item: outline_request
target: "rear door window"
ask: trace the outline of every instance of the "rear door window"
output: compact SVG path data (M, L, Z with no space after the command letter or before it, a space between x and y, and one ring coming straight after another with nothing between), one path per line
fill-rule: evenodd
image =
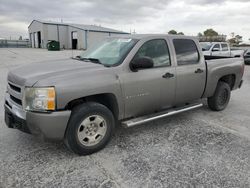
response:
M177 60L177 64L180 65L184 65L195 64L199 62L199 53L196 45L194 41L190 39L174 39L173 41L176 54Z
M221 44L222 48L222 51L229 51L228 45L226 44Z

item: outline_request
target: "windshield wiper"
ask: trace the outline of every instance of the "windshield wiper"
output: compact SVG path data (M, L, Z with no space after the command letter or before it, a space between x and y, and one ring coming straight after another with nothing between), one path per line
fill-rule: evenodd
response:
M95 63L100 64L102 64L100 60L96 58L78 58L81 60Z
M100 64L106 67L110 67L110 65L108 65L101 63L101 61L99 59L95 58L81 58L80 56L76 56L77 59L83 61L90 62L98 64Z
M81 56L77 56L74 58L73 56L72 59L73 59L85 61L90 62L101 64L102 64L99 59L93 58L82 58Z

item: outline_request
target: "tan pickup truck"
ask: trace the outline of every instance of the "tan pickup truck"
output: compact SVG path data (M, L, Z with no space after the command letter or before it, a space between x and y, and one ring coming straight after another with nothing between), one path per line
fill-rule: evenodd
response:
M81 155L89 154L100 150L108 143L114 130L118 123L128 127L176 114L202 106L201 99L207 98L209 107L216 111L223 110L229 102L231 91L241 87L244 68L244 58L217 58L209 56L203 56L201 48L197 39L193 37L170 35L129 35L121 38L111 37L103 41L95 47L88 50L75 58L38 63L14 69L9 72L7 89L5 101L5 120L8 128L16 128L35 135L40 135L48 139L63 140L72 151Z

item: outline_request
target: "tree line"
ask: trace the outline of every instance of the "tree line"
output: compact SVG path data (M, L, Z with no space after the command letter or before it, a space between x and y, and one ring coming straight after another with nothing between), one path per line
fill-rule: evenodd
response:
M199 32L197 35L198 38L199 36L200 41L215 42L225 42L227 36L222 34L219 34L218 32L211 28L210 28L208 29L207 29L203 32ZM241 42L243 37L233 32L230 34L230 38L226 41L229 42L231 44L239 44ZM182 32L177 32L177 31L173 29L169 31L168 34L179 35L184 35L184 33Z

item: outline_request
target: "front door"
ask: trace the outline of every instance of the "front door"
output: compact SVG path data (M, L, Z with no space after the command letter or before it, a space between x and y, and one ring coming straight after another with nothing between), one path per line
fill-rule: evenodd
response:
M125 117L131 117L138 116L150 113L161 110L162 107L171 106L174 101L175 91L175 69L171 65L169 51L167 43L165 39L154 39L146 42L141 46L132 61L137 58L142 57L150 57L154 63L154 67L145 69L141 69L136 72L127 72L121 75L120 76L122 83L125 101Z
M195 100L201 98L202 95L204 91L206 79L206 67L204 62L204 58L201 58L201 56L198 51L197 46L197 45L193 40L189 39L174 39L173 42L176 54L177 63L176 72L177 76L176 89L176 104L182 104L194 101Z
M221 45L219 44L215 44L212 49L211 54L213 56L221 56Z

